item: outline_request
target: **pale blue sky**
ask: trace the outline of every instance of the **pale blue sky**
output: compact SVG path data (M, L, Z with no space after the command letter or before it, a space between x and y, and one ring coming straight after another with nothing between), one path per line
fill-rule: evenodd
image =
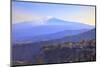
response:
M30 21L46 19L47 17L47 19L53 17L58 18L64 20L70 21L79 22L92 25L95 25L95 7L91 6L86 6L70 5L54 4L39 3L23 2L13 2L12 5L12 11L13 19L12 17L13 22L17 22Z

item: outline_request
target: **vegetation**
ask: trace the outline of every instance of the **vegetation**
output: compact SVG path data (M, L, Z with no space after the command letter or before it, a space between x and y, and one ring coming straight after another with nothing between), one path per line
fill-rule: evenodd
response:
M74 43L76 42L66 42L62 44L56 45L47 45L43 46L43 49L42 47L44 62L47 63L59 63L68 62L66 63L73 62L80 62L91 61L95 61L96 59L96 55L95 50L96 52L95 40L91 40L87 41L83 40L79 42Z
M96 44L95 40L82 40L79 42L67 42L56 44L58 43L51 43L51 44L46 42L46 43L43 42L44 45L41 47L40 51L37 55L33 56L35 61L34 62L30 62L26 60L27 61L18 61L20 60L13 61L13 65L20 65L35 64L41 64L56 63L63 63L67 62L65 63L76 62L80 62L95 61L96 59Z

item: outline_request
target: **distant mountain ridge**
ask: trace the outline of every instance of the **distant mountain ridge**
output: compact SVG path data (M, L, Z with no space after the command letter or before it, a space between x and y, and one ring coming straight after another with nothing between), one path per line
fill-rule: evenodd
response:
M51 40L58 39L69 36L73 36L78 34L83 33L89 30L85 29L83 30L66 30L59 32L51 34L43 35L41 35L29 38L30 41L35 42L42 41L46 41Z
M17 23L12 25L12 34L13 42L26 41L29 39L30 41L30 39L35 40L34 37L36 38L37 36L37 41L39 37L39 41L41 39L45 39L47 37L48 40L58 38L59 35L60 39L62 37L68 36L69 34L69 36L78 34L86 31L89 30L93 29L95 27L88 25L84 24L75 22L71 22L65 21L55 18L52 18L44 22L46 24L42 25L36 25L36 26L33 24L31 24L35 22L29 22ZM52 35L52 37L49 36ZM44 36L41 36L42 35ZM51 39L48 39L49 38Z
M86 27L86 25L88 29L89 28L93 27L93 26L82 23L78 22L68 21L56 18L50 18L52 19L48 19L45 23L47 25L77 25L81 26L79 25Z
M84 32L80 33L76 32L78 33L73 35L68 36L64 35L60 36L59 37L59 33L58 35L51 34L49 35L44 36L46 35L42 35L42 37L40 36L36 37L38 36L34 37L36 38L35 40L33 36L31 40L30 38L29 41L29 43L41 43L39 42L43 43L41 42L50 43L57 43L70 42L79 42L81 40L89 40L96 39L96 30L94 27L94 29ZM19 43L24 43L26 42L24 41L22 42L15 42L17 43L21 44ZM28 41L26 41L27 44L28 42ZM61 35L63 33L60 34ZM56 34L56 33L55 32L55 34ZM53 36L54 36L54 37L53 38ZM56 37L55 38L55 36L56 36Z
M57 39L49 41L50 42L62 42L60 43L65 42L79 42L81 40L89 40L96 39L96 28L93 29L88 31L75 35L71 36L67 36L60 39Z

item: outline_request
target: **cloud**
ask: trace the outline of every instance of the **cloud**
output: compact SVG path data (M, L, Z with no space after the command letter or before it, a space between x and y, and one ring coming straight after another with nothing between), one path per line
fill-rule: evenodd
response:
M18 10L20 11L13 11L12 14L12 22L14 23L18 23L30 21L34 23L35 24L44 23L42 22L48 18L48 17L37 14L33 13L25 12L26 11L22 11Z

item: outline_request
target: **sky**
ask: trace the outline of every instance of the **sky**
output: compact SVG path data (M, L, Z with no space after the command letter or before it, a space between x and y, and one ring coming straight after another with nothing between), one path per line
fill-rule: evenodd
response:
M72 21L86 24L93 25L94 27L95 23L95 7L93 6L83 6L75 5L71 5L65 4L67 5L59 4L54 4L40 3L24 2L12 2L12 22L15 23L27 22L30 21L36 24L41 24L43 21L53 18L55 18L67 21ZM41 20L41 23L40 22Z

